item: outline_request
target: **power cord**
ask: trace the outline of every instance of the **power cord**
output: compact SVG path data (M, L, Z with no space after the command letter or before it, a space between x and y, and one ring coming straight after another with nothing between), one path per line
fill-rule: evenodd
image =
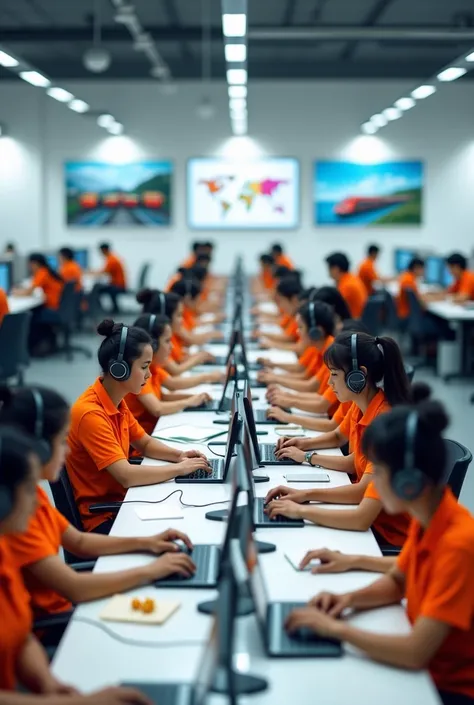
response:
M122 504L135 503L159 504L164 502L174 495L178 493L180 495L179 498L181 505L190 508L203 508L211 506L218 505L231 502L231 500L225 500L203 504L198 505L185 503L182 498L183 496L183 490L178 489L173 491L168 495L164 498L160 500L125 500L119 503L121 507Z
M152 642L136 640L121 636L100 621L81 616L74 616L72 620L84 623L95 627L101 630L114 639L126 645L136 646L146 648L162 648L177 647L198 646L202 646L206 641L191 640L175 642L171 641L163 642Z

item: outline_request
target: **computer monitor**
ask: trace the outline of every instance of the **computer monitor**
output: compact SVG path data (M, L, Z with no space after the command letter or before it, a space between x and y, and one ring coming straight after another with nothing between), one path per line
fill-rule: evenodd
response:
M8 294L12 287L12 265L11 261L0 261L0 288L4 290Z
M399 274L407 269L412 259L416 256L416 252L411 250L405 249L397 249L394 253L394 264L396 272Z
M89 267L89 253L88 249L75 249L74 252L74 260L78 263L82 270L87 270Z
M435 286L441 286L442 274L445 266L444 259L438 256L430 256L426 258L425 263L424 279L427 284Z
M449 288L454 282L454 278L449 270L447 265L444 262L441 272L441 277L440 284L443 289Z
M57 272L58 269L58 258L57 254L46 254L45 257L48 264L50 268Z

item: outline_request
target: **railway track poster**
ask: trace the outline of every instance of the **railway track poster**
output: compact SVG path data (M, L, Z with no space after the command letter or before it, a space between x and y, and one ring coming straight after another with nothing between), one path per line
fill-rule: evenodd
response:
M116 164L104 162L71 162L64 165L66 219L68 225L88 228L107 227L162 227L170 225L172 213L172 188L173 166L170 161L145 161L126 164Z
M348 227L393 226L420 226L422 222L422 209L424 178L423 161L396 161L373 164L363 164L341 161L316 161L314 165L314 219L316 225Z

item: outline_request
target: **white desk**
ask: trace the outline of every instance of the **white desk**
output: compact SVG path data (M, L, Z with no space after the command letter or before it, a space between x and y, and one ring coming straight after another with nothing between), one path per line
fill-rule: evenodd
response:
M31 296L18 296L12 295L8 296L9 313L13 314L20 313L31 310L40 306L44 303L44 293L40 290L35 290Z

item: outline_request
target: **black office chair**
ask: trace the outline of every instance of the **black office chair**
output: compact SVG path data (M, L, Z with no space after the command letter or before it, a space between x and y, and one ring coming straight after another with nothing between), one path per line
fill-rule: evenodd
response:
M410 383L412 383L414 378L415 370L414 366L409 364L404 363L404 368L407 376Z
M63 346L55 351L57 353L64 353L68 361L72 361L74 352L81 353L89 359L92 358L92 352L85 347L71 344L71 337L73 333L79 313L79 299L75 290L75 282L66 282L64 285L58 310L58 322L57 326L63 334L64 338L64 342Z
M138 278L137 291L141 290L147 286L147 282L151 264L148 262L143 264L140 270Z
M29 356L28 343L32 313L29 310L21 313L5 315L2 323L0 327L0 381L5 382L13 378L16 378L18 386L24 385L24 373L29 364Z
M383 294L377 294L369 297L362 313L361 320L367 327L371 335L376 336L380 334L383 328L385 313L385 298Z

